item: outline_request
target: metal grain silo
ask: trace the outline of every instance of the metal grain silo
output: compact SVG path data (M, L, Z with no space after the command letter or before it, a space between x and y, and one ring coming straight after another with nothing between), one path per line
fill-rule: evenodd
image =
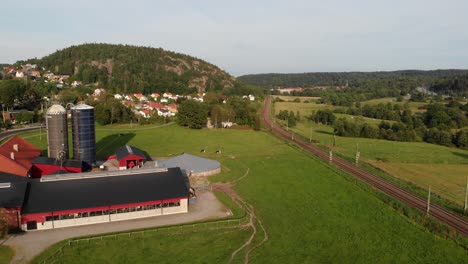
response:
M48 145L48 157L52 158L61 159L68 159L68 139L67 118L67 114L66 109L62 106L58 104L53 104L46 112L47 141Z
M91 165L95 163L96 157L95 134L94 111L93 107L85 104L82 104L71 107L72 128L73 148L74 159L83 161Z

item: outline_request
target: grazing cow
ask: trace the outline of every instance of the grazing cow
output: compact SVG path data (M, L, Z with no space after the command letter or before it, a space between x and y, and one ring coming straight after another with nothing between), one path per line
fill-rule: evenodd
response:
M217 150L216 153L217 154L221 154L221 150Z
M199 152L204 153L206 152L205 149L200 149L202 150Z

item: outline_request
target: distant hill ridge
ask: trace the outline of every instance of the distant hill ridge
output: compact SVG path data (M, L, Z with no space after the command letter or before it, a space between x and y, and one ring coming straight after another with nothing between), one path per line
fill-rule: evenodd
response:
M371 72L320 72L298 73L276 73L258 74L244 75L237 78L239 80L246 83L267 87L300 87L323 86L342 86L347 84L351 87L359 87L368 85L370 83L384 85L387 83L397 83L403 80L410 80L415 84L426 85L430 85L436 80L447 78L456 78L468 75L468 70L460 70L450 69L448 70L432 70L428 71L416 70L385 71Z
M216 66L200 59L190 56L157 48L124 45L104 44L83 44L76 46L72 46L55 52L40 59L32 59L25 62L36 64L58 74L66 74L71 75L70 80L81 81L85 84L96 84L107 87L115 92L127 93L136 92L146 93L170 91L174 93L203 92L207 90L219 90L233 88L236 79Z

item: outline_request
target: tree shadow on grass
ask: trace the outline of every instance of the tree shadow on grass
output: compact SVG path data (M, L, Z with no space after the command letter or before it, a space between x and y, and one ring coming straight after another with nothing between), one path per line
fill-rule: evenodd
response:
M97 159L104 159L109 156L115 154L116 150L125 145L136 135L133 133L116 133L107 136L99 140L96 145L96 153Z
M333 135L333 132L326 131L322 130L315 130L315 132L323 134Z
M453 154L460 157L467 159L468 162L468 154L463 153L459 152L452 151L452 155Z

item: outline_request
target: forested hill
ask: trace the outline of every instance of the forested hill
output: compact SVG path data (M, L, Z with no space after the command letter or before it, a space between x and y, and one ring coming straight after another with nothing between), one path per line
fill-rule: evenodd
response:
M81 81L85 84L98 84L117 92L125 93L136 92L148 93L169 91L175 93L181 93L193 91L216 90L233 87L235 82L233 77L216 66L197 58L157 48L123 45L101 44L82 44L84 45L72 46L58 51L40 59L33 59L26 62L37 64L56 74L72 75L71 80Z
M237 79L246 83L272 88L277 87L300 87L323 86L343 86L347 84L351 87L357 87L370 88L374 86L377 88L405 88L401 86L430 86L438 80L444 79L445 80L457 78L461 75L468 75L468 70L437 70L429 71L407 70L401 71L377 72L323 72L311 73L281 74L277 73L263 74L246 75L238 77Z

